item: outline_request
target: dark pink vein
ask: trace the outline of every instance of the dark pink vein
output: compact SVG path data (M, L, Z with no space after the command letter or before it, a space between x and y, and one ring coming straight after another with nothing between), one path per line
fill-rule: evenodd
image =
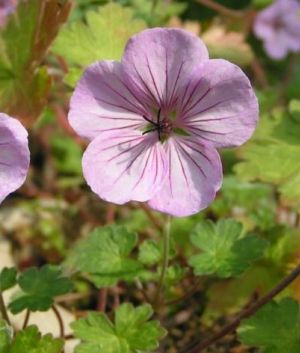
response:
M165 101L167 104L168 100L168 58L166 48L165 51L165 79L166 77L165 86Z
M192 92L190 93L188 98L186 102L185 103L183 102L184 105L183 106L181 109L181 110L183 113L191 100L196 90L202 81L202 78L199 79L192 90Z
M169 180L170 190L172 198L173 198L173 193L172 182L171 178L172 170L172 164L171 157L172 157L171 153L171 149L169 146L169 174L168 178Z
M159 106L163 105L162 104L162 98L159 93L158 88L155 81L154 76L151 69L148 57L147 56L146 54L145 57L147 62L147 66L149 73L151 77L152 82L156 91L158 99L159 99Z
M204 99L211 90L211 87L209 87L205 93L198 99L197 100L187 111L183 112L183 115L187 114L189 112Z
M107 162L111 162L113 160L117 158L125 153L127 153L132 150L133 150L138 147L143 143L144 143L144 140L141 141L133 146L131 146L126 149L122 151L116 155L107 160Z
M189 184L186 174L185 169L184 169L180 154L178 150L176 144L175 147L177 153L178 159L180 163L181 169L184 176L187 187L189 188Z
M203 122L218 121L226 120L234 118L233 116L229 116L229 117L218 118L206 119L192 120L191 123L195 123L199 122L199 123Z
M173 88L171 96L169 101L168 108L174 104L172 104L173 102L173 98L177 85L181 72L182 68L184 64L184 62L182 61L179 69L177 75Z
M112 87L107 83L104 80L103 82L106 86L107 87L118 96L122 98L124 101L128 103L136 109L139 113L143 114L144 112L141 108L132 102L126 97L123 95L118 91Z
M149 156L151 152L151 148L149 148L149 150L147 154L144 158L146 159L146 162L145 163L141 174L134 186L133 186L132 190L133 192L140 183L144 176L146 169L148 165L149 160Z
M223 101L217 102L210 106L202 110L195 113L192 114L194 115L186 116L182 119L185 120L193 118L193 117L201 114L208 111L213 108L214 108L220 104L225 102L227 100Z
M146 113L147 112L143 104L140 100L127 84L120 78L117 76L116 76L117 78L128 91L135 100L140 104L141 104L141 105L143 109L143 113Z
M195 152L199 153L199 154L211 164L212 164L212 161L201 151L189 145L189 143L193 143L198 146L198 144L196 142L192 141L185 141L185 145L189 147L189 148Z
M188 158L189 159L191 160L200 171L202 175L206 178L207 178L207 176L204 172L200 165L196 162L190 154L185 150L181 144L178 145L183 152Z
M148 86L138 71L134 63L133 66L135 70L137 75L143 84L145 89L146 89L156 104L159 106L159 103L153 93Z

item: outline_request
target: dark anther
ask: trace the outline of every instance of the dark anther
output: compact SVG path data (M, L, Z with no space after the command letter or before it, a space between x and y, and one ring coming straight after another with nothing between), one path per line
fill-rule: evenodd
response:
M143 135L147 134L150 132L157 131L159 141L163 140L161 138L162 133L167 132L170 130L169 123L164 118L161 122L160 117L161 109L159 109L157 113L157 122L155 122L148 118L144 115L143 116L144 119L154 127L150 129L143 132Z

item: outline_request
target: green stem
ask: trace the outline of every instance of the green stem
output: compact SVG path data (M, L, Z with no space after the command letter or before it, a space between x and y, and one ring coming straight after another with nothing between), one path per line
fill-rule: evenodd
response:
M171 220L171 216L168 215L167 217L165 229L163 233L163 251L162 268L161 275L159 281L156 295L155 300L154 302L156 307L160 305L161 297L164 284L167 270L169 262L170 242L170 236Z
M157 7L158 3L159 0L152 0L151 15L151 17L154 15L156 7Z
M197 2L217 12L218 12L222 15L231 17L240 18L244 16L245 14L245 12L228 8L225 6L213 0L197 0Z
M3 319L10 325L11 325L6 309L2 293L0 290L0 311Z

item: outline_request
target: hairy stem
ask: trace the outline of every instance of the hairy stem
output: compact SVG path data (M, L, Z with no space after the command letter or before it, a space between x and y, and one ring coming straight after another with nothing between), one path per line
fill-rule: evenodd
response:
M235 17L239 18L244 16L245 15L244 12L236 10L230 9L212 0L197 0L198 2L199 3L209 8L218 12L222 15L226 16Z
M170 239L171 218L172 217L168 215L167 217L166 224L163 234L163 253L162 266L161 275L159 281L155 299L154 302L156 307L159 306L161 299L164 284L167 270L169 262Z
M108 289L106 288L102 288L98 290L97 303L97 310L101 312L105 312L106 310L108 294Z
M3 297L1 290L0 293L0 310L2 317L7 323L7 324L11 325L10 320L8 316L6 308Z
M52 305L52 309L56 317L59 324L60 332L60 336L62 339L65 335L65 332L63 320L59 311L55 305Z
M191 297L198 291L202 281L200 280L202 279L197 279L191 289L182 296L173 300L171 300L165 303L166 306L175 305L180 303L185 300L189 299Z
M252 61L251 66L253 72L255 76L255 77L262 88L267 89L269 86L267 76L265 71L259 60L256 58L255 57Z
M160 0L152 0L151 12L151 16L155 15L154 14L159 1Z
M144 212L149 219L153 224L157 230L162 231L163 229L163 228L160 222L154 215L147 205L144 203L140 203L139 206Z
M31 313L29 309L28 311L27 309L24 321L22 328L23 330L27 328L28 322L29 322L30 314Z
M242 320L248 318L254 314L262 307L266 304L270 302L274 297L282 291L296 279L300 274L300 263L289 275L284 278L271 290L267 294L263 296L259 299L252 305L247 308L238 314L232 322L225 326L218 332L213 335L209 338L201 342L197 343L190 349L183 351L185 353L199 353L223 337L235 330L240 324Z

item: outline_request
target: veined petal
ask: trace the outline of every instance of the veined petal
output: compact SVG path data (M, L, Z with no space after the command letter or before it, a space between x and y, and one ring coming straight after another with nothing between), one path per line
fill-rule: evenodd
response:
M289 49L286 43L279 41L275 38L275 39L265 41L264 43L264 47L269 56L270 57L275 60L280 60L285 58L285 57L288 53Z
M168 111L176 101L179 88L186 80L192 69L202 62L208 60L208 53L205 44L198 37L194 35L179 29L167 29L158 28L156 29L148 29L132 37L127 44L122 61L122 67L127 78L136 94L149 105L159 107L164 111Z
M30 155L29 153L27 133L25 129L20 122L12 118L5 114L0 113L0 203L12 192L19 188L24 183L29 165Z
M227 147L240 145L250 138L256 126L259 112L257 99L248 79L239 67L227 61L219 59L214 59L201 64L193 73L190 78L178 103L178 123L191 134L197 136L204 142L213 144L216 147Z
M85 152L82 160L84 176L87 182L95 193L99 195L102 199L118 204L123 204L131 200L140 201L147 201L160 189L167 173L168 165L165 153L161 144L157 142L157 137L153 134L149 134L144 136L139 132L132 130L122 130L114 133L103 133L92 141Z
M131 128L136 129L146 124L141 115L147 115L146 110L137 98L134 92L129 88L121 74L120 63L112 61L100 61L89 66L77 85L72 97L70 105L70 110L68 118L71 125L80 136L92 139L99 135L102 131Z
M221 186L222 178L222 166L218 152L212 147L203 145L194 137L180 137L176 136L169 139L166 143L166 152L168 157L169 169L168 175L163 186L159 191L149 202L149 206L157 210L179 217L195 214L209 205L215 197L216 193Z

